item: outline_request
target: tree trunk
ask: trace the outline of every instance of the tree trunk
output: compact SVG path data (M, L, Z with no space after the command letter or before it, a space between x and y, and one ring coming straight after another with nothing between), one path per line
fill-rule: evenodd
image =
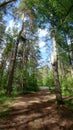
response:
M27 86L26 73L25 75L27 68L27 53L26 42L26 40L24 44L23 42L23 55L22 59L23 71L23 93L25 90L26 92Z
M55 35L55 30L54 32L53 30L52 35L53 48L54 52L54 61L52 65L54 76L54 81L56 94L56 99L58 104L63 104L62 95L61 88L59 80L58 69L58 63L57 50L56 42Z
M69 45L66 34L65 35L64 33L66 42L68 49L67 47L69 61L69 70L71 74L72 78L73 76L73 68L71 55L73 52L73 50L70 49L73 49L72 47L72 43L71 38L68 37L69 40L70 38L70 45ZM71 48L70 46L71 44Z
M2 60L0 66L0 88L2 89L4 85L3 86L4 79L3 81L4 70L6 66L6 58L4 57L2 57Z
M61 59L58 59L58 70L59 74L63 80L63 78L66 78L65 71L63 63Z
M12 89L13 78L15 66L17 53L19 42L20 38L24 28L24 16L22 22L22 27L17 38L15 49L13 56L13 60L12 65L10 64L11 65L9 75L8 85L7 92L8 95L11 95Z
M73 59L73 41L70 37L71 48L70 48L71 60L71 69L70 67L71 71L71 75L73 79L73 61L72 63Z

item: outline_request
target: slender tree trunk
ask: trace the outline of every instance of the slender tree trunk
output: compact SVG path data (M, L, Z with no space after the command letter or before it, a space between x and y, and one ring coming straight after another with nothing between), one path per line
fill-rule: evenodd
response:
M73 79L73 62L72 64L73 56L73 41L70 37L71 48L70 49L71 58L70 56L71 60L71 66L70 71L71 69L71 75Z
M23 68L23 93L26 89L27 91L28 83L26 75L27 71L26 73L27 69L27 65L28 59L28 49L26 41L27 39L24 41L23 50L23 56L22 60Z
M6 66L6 58L5 57L1 57L3 58L0 65L0 86L2 90L3 86L3 83L4 79L3 81L4 70Z
M9 78L8 83L7 94L10 95L11 95L12 90L12 86L14 73L15 66L17 53L19 43L21 35L23 31L24 27L24 16L22 22L22 27L17 38L15 49L13 57L13 61L11 67L10 66Z
M69 70L70 71L72 78L73 76L73 68L71 56L71 52L73 53L73 50L72 52L71 50L67 40L66 34L64 34L65 36L65 38L68 49L67 48L69 61L69 67L70 65ZM70 43L72 49L72 43L70 38ZM69 38L69 37L68 36L68 38Z
M53 48L54 52L54 61L52 65L54 76L54 81L56 94L56 99L58 104L63 104L62 95L61 88L59 80L58 69L58 61L57 50L56 41L55 34L55 30L54 32L53 30L52 35Z
M62 79L65 78L65 74L64 67L63 63L61 59L58 59L58 71Z
M27 81L25 73L26 73L27 67L28 55L27 57L28 54L27 53L26 40L24 44L23 42L24 46L23 44L23 56L22 60L23 70L23 93L27 88Z

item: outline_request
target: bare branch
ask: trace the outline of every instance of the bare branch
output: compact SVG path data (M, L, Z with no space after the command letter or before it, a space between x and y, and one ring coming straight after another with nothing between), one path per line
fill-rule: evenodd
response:
M4 2L0 4L0 8L4 7L5 6L10 3L17 1L18 0L11 0L7 1L4 1Z

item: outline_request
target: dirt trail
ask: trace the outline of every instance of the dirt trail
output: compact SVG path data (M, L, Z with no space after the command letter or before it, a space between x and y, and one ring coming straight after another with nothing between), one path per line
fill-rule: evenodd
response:
M45 91L43 93L42 91L37 93L32 94L28 94L23 96L18 97L18 98L12 106L9 111L9 114L7 118L0 122L0 130L73 130L73 112L65 107L64 106L60 108L57 108L56 104L55 103L51 101L51 99L55 99L55 95Z

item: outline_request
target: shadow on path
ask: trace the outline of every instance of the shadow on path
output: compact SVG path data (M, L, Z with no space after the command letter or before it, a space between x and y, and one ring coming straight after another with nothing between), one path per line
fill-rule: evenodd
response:
M59 108L58 109L54 101L55 99L55 95L53 94L51 94L47 92L41 92L43 91L33 94L30 94L19 97L18 98L12 106L9 111L9 115L3 120L0 123L0 130L73 130L73 112L66 107L63 106Z

